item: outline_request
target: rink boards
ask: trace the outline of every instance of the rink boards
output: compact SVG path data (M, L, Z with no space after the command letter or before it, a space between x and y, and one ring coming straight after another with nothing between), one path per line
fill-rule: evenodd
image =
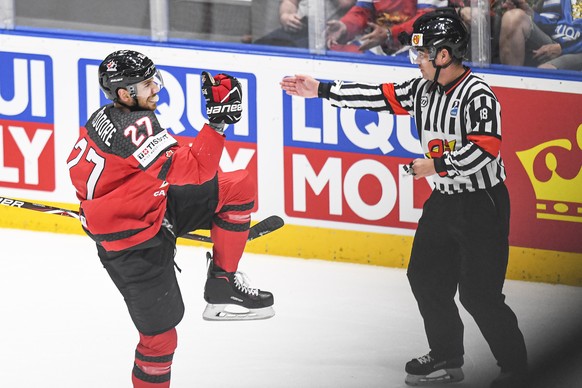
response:
M157 110L161 124L183 143L192 139L206 120L200 88L200 71L227 72L241 80L245 107L242 121L227 129L227 145L221 159L222 171L247 168L257 180L258 200L254 220L278 213L287 223L282 230L248 244L248 251L296 257L325 259L406 268L413 235L424 201L431 191L430 180L414 180L400 173L402 165L421 155L413 122L409 117L332 108L326 101L291 98L280 91L279 82L284 75L307 73L319 79L367 82L400 82L419 75L417 69L400 62L389 65L374 58L329 59L298 54L270 55L247 45L215 46L153 45L140 41L107 40L92 36L77 39L61 36L4 33L0 37L0 197L21 198L75 209L77 201L68 177L66 158L89 114L106 102L97 85L97 67L101 59L116 49L129 48L145 53L159 66L165 83ZM582 111L572 108L582 106L582 81L550 78L541 73L505 74L491 70L477 71L493 88L502 104L503 132L502 153L508 173L507 183L512 199L510 278L576 285L582 284ZM75 220L0 206L0 226L70 233L83 233Z

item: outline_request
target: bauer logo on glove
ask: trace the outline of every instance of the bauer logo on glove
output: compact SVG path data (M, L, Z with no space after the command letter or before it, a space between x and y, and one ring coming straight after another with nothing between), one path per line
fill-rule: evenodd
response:
M206 103L206 113L211 123L221 123L232 124L240 121L242 114L242 89L240 83L236 78L226 74L221 73L213 77L210 73L204 71L202 74L202 90Z
M239 103L227 104L223 104L212 106L207 107L206 111L208 116L215 115L222 115L230 113L235 113L242 112L242 106L240 102Z

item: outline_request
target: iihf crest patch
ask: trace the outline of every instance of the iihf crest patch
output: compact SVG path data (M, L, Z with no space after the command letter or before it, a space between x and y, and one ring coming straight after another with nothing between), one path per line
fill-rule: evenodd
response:
M452 107L450 111L450 115L453 117L455 117L458 115L458 111L460 103L460 101L459 100L455 100L453 103Z

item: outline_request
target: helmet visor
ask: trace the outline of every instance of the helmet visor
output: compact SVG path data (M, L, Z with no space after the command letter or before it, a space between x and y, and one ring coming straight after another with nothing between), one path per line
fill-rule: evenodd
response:
M164 82L161 74L159 70L156 69L156 71L153 77L153 82L158 86L160 90L164 88Z
M164 84L162 76L157 68L153 76L148 78L144 80L127 86L127 89L134 98L137 96L139 90L138 85L143 85L143 87L149 87L153 84L158 87L158 92L164 88Z
M427 60L431 61L436 58L437 51L435 47L411 47L409 50L409 59L412 64L420 64L423 60Z

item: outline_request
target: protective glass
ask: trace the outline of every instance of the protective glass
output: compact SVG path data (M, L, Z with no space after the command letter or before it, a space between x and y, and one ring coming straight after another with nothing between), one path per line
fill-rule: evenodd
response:
M420 64L424 60L429 60L431 61L435 59L437 51L435 47L428 47L430 48L422 47L411 47L409 50L409 58L412 64Z
M141 82L146 83L153 83L158 86L159 90L163 89L164 85L163 79L161 74L157 68L153 76Z
M128 86L128 89L134 98L138 94L143 92L145 90L151 88L152 84L156 85L159 89L160 92L163 89L164 85L163 79L161 73L157 69L153 76L143 81ZM149 92L144 92L147 93Z
M164 84L162 76L159 70L156 69L156 71L153 77L153 80L159 88L160 90L164 88Z

